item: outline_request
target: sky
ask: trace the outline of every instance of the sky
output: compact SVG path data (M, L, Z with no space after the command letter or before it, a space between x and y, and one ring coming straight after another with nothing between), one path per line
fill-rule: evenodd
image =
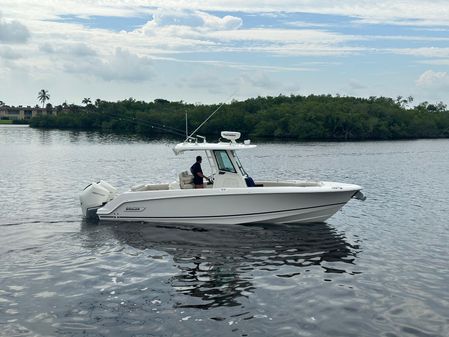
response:
M363 97L378 96L414 98L413 106L425 101L449 103L449 0L274 0L188 0L0 0L0 100L9 105L38 105L37 94L42 89L49 90L51 104L73 103L78 104L85 98L115 101L130 98L152 102L156 98L193 103L216 103L261 96L325 94Z

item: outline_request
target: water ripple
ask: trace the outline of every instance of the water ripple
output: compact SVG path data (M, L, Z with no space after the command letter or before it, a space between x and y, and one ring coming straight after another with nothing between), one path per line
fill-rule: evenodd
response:
M76 193L90 181L105 178L122 190L151 176L156 181L174 180L177 174L173 167L190 167L192 158L172 155L168 141L156 142L95 134L0 127L1 176L21 179L3 179L0 197L0 336L281 336L448 336L449 332L447 285L449 281L447 258L449 251L449 226L447 221L449 190L448 140L397 142L264 144L251 153L242 153L241 160L254 177L271 179L274 173L267 161L274 157L281 168L275 173L289 179L304 177L353 182L363 185L369 198L365 203L351 202L326 223L310 226L191 226L129 224L95 224L82 222Z

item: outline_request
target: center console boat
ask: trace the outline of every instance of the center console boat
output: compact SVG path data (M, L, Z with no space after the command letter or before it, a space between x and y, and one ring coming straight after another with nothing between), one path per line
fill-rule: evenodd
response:
M103 221L131 221L165 223L200 224L237 224L260 223L306 223L323 222L334 214L352 198L365 200L359 185L334 182L293 180L277 181L253 180L245 171L237 155L237 151L254 149L256 146L247 141L239 144L240 133L236 132L222 131L221 136L224 140L209 144L205 139L201 141L190 139L176 145L173 149L176 155L191 151L204 151L212 173L209 183L203 188L195 189L193 183L193 177L189 171L181 171L177 181L164 184L144 184L132 187L129 191L119 194L115 188L105 181L93 183L86 187L79 196L84 217L97 217Z

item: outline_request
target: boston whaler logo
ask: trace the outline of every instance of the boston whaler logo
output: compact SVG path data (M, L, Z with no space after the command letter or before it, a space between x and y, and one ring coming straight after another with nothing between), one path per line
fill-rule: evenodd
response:
M125 212L141 212L145 210L145 208L143 207L126 207L125 210Z

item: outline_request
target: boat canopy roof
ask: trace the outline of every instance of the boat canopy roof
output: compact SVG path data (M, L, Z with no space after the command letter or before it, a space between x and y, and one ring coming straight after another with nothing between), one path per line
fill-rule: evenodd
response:
M245 144L233 142L221 142L215 143L199 142L201 143L195 142L184 142L176 145L173 149L176 155L177 155L186 151L193 151L216 150L239 150L252 149L256 147L256 145Z

